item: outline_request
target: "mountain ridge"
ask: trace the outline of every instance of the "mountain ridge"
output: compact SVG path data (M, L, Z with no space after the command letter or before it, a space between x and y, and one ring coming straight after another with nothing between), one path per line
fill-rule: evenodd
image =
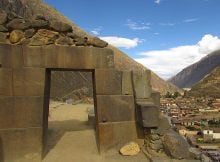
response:
M207 75L214 69L218 66L220 65L220 50L217 50L213 52L204 57L199 61L185 68L177 74L168 80L170 82L180 88L190 88L195 84L198 82Z
M220 66L219 66L212 71L212 72L207 75L201 80L199 82L195 84L189 92L187 92L187 96L193 96L200 97L205 96L219 98L220 96Z

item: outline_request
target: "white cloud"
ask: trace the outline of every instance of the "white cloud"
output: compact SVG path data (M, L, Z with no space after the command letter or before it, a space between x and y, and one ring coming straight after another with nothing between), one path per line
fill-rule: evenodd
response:
M102 26L98 26L100 27L94 28L91 32L92 34L96 36L100 35L101 29L102 31Z
M148 23L142 23L138 24L138 23L133 21L129 19L127 21L126 27L127 25L130 29L135 30L145 30L150 29L150 25L152 24Z
M175 26L177 24L175 23L171 23L167 22L169 23L159 23L159 25L164 26Z
M204 36L203 37L197 44L193 45L180 46L172 48L166 50L150 51L140 53L140 58L134 59L138 62L149 68L155 72L161 77L165 79L167 79L171 77L180 71L184 68L198 61L203 57L212 52L218 49L220 49L220 40L218 37L208 34Z
M109 36L105 37L101 37L99 38L104 40L110 44L116 47L120 47L128 49L133 48L137 46L139 46L137 45L143 41L143 40L138 39L140 38L134 38L132 39L126 38L115 36Z
M154 1L156 4L160 4L161 0L156 0Z
M189 23L194 22L198 20L197 18L189 18L191 19L186 19L182 21L185 23Z

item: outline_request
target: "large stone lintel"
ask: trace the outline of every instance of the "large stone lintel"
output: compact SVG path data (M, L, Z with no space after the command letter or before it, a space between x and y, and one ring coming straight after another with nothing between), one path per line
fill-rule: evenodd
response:
M14 129L0 130L0 161L3 162L41 162L42 154L42 129L40 128L30 128L28 129Z
M97 108L98 122L102 123L103 122L113 122L130 121L134 121L135 119L135 114L134 97L131 95L97 95Z
M113 68L114 66L114 58L112 50L108 49L101 48L87 47L70 47L54 45L50 45L48 46L33 47L25 46L23 48L24 65L27 67L34 67L55 68L59 68L80 69L86 69L107 68Z

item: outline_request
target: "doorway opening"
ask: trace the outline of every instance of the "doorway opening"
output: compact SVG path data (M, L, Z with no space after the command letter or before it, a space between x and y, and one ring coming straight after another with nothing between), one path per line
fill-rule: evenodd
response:
M97 150L96 139L95 125L96 119L96 106L94 72L93 70L83 70L61 69L46 69L45 98L44 106L43 143L43 156L44 160L55 156L59 151L59 155L61 152L66 153L62 156L71 156L75 152L86 145L91 145L92 151Z

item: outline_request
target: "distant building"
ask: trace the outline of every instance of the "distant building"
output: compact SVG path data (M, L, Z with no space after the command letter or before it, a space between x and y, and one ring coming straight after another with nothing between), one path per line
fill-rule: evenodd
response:
M215 139L220 139L220 128L210 128L212 129L208 128L210 129L204 129L203 131L203 135L204 141L209 141Z

